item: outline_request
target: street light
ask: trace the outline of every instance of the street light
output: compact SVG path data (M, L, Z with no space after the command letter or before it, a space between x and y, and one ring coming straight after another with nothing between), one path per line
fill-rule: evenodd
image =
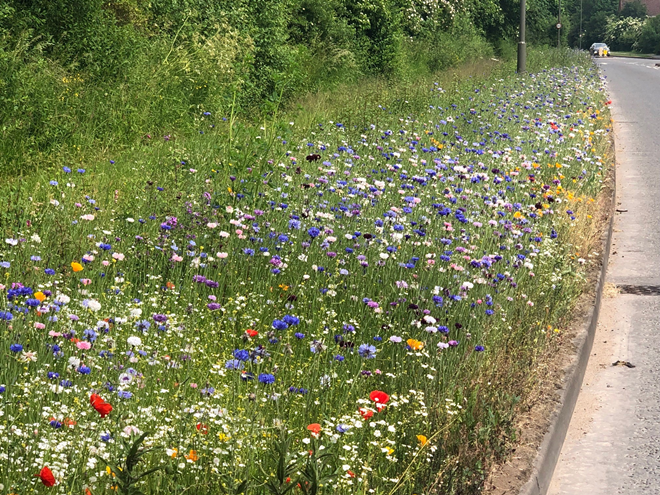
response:
M557 47L560 48L560 36L562 24L561 23L561 0L559 0L559 5L557 22L556 26L558 35L557 42Z
M526 55L525 32L525 24L526 4L525 0L520 0L520 16L519 39L518 47L517 68L517 72L522 73L526 71Z
M579 41L579 47L581 51L582 35L582 19L583 9L582 11L583 0L580 0L580 22Z

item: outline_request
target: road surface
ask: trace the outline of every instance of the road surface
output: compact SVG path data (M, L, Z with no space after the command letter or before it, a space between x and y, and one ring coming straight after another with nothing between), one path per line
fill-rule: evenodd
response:
M598 62L607 78L613 111L617 166L617 208L622 211L615 216L613 244L606 281L620 287L621 293L604 299L594 345L581 391L549 491L549 495L633 495L660 494L660 67L655 68L656 60L612 58ZM618 360L629 362L636 367L612 366Z

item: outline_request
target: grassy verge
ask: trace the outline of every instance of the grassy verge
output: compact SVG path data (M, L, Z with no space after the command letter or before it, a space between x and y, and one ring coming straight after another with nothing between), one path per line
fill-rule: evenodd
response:
M0 371L2 402L0 483L18 493L52 481L44 467L50 468L59 491L178 493L191 489L211 493L478 493L489 460L501 454L512 431L513 410L537 354L582 287L588 256L576 250L575 232L590 224L604 175L601 147L607 142L600 79L588 57L569 51L530 54L530 76L511 76L511 65L476 66L415 83L340 88L284 110L257 126L239 120L233 115L199 114L195 136L147 139L107 161L79 166L70 163L4 185L2 213L0 346L7 364Z
M646 54L635 52L619 52L613 51L610 56L619 57L639 58L646 59L654 59L659 57L653 54Z

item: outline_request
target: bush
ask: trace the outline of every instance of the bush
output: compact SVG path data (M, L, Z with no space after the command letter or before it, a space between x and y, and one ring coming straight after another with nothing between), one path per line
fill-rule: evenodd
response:
M634 17L611 17L608 22L604 41L609 44L610 48L613 50L627 51L631 50L637 41L641 33L643 21Z
M646 53L660 53L660 17L657 16L652 18L648 18L642 27L637 41L634 47L635 51Z

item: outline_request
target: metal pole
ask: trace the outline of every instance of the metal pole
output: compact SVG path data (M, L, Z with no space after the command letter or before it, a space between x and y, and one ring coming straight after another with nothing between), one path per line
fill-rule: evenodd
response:
M558 34L557 47L560 48L560 43L561 23L561 0L559 0L558 20L557 23L557 30Z
M526 0L520 0L520 19L518 51L517 64L517 72L520 73L526 72L526 55L525 32Z
M582 11L583 0L580 0L580 22L579 41L579 47L581 51L582 33L582 19L583 9Z

